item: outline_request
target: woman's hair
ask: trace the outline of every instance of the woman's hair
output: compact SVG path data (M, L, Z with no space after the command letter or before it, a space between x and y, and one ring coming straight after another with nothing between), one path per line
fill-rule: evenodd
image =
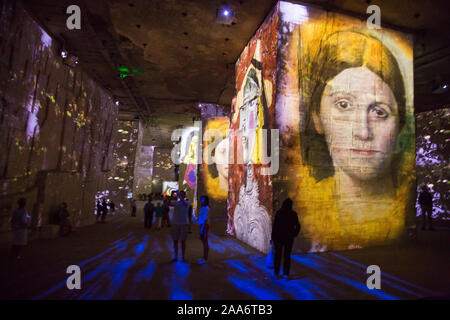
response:
M281 211L285 212L292 211L293 203L293 201L289 198L288 198L284 200L282 206L280 210Z
M380 40L356 31L340 31L331 34L321 40L316 55L303 57L300 66L300 84L303 94L303 106L305 110L305 126L302 135L301 148L303 163L312 166L312 175L318 181L333 175L334 168L324 135L317 132L312 118L313 113L319 114L322 95L327 83L345 69L360 67L364 66L377 75L389 86L395 97L398 106L399 124L400 131L405 122L406 105L405 86L398 63L393 55L383 44ZM303 56L309 54L303 52Z
M25 207L26 203L26 198L19 198L17 204L18 202L18 206L21 208Z
M208 196L204 195L202 196L201 196L200 200L201 204L203 199L203 203L206 205L204 206L209 206L209 200Z
M214 118L210 120L206 126L205 131L209 129L214 129L220 131L222 134L222 139L228 139L229 121L227 118L222 117L220 118ZM206 164L206 159L204 159L207 167L207 171L213 179L217 178L219 174L217 168L216 163ZM216 138L213 138L212 141L204 141L203 146L203 150L204 154L208 153L206 152L208 145L214 142ZM217 145L211 152L211 157L215 157Z

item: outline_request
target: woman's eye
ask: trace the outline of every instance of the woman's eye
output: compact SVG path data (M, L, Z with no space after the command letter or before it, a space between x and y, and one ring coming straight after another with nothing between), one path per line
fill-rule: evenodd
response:
M387 111L380 107L375 107L372 109L372 113L378 118L385 119L389 116L389 113Z
M351 106L350 105L349 101L345 100L339 100L336 104L339 108L343 109L347 109Z

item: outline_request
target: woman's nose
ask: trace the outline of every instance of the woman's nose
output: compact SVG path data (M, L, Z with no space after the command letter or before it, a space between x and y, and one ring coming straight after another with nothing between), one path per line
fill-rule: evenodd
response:
M356 111L355 117L353 125L353 135L359 139L362 140L368 140L372 139L372 132L369 118L369 114L366 109L361 108L360 110Z

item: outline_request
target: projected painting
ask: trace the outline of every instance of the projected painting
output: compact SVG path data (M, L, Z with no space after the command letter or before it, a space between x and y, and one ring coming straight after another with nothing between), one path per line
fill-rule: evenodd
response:
M163 181L162 193L163 195L168 197L172 195L172 192L178 192L178 181Z
M231 121L230 144L229 187L228 208L229 215L227 232L263 252L269 252L270 246L272 195L271 176L261 174L262 165L263 141L263 130L273 126L274 93L276 70L277 15L271 14L257 33L244 50L236 66L236 88L237 94L233 102L233 112Z
M179 186L179 190L184 190L186 193L186 197L192 204L195 213L196 207L196 197L197 175L197 166L199 154L199 128L195 127L189 127L185 128L181 141L181 151L180 156L181 162L180 167Z
M203 142L203 159L202 163L203 169L203 181L205 185L206 192L210 199L219 200L226 200L228 195L228 169L229 147L229 142L228 138L229 132L229 118L225 117L218 117L209 120L204 127ZM210 157L209 162L207 157Z
M294 202L294 209L299 215L302 230L296 245L306 251L338 250L385 244L401 239L407 226L414 223L415 182L414 161L415 155L414 138L412 42L408 35L385 29L379 30L369 29L365 21L286 2L280 2L243 52L237 64L236 86L237 90L232 125L234 135L243 137L243 165L235 165L230 171L232 183L229 197L231 218L236 236L258 248L256 238L251 234L255 228L243 222L242 216L250 217L252 211L270 226L270 218L285 198L290 197ZM259 143L258 129L264 127L278 129L280 136L280 170L272 177L258 176L257 171ZM271 78L266 66L276 66L275 77ZM252 197L248 190L257 185L258 198ZM267 99L268 93L266 82L271 84L271 100ZM267 192L263 197L271 200L271 205L264 203L261 192ZM252 209L246 208L245 203L251 203ZM273 185L273 189L265 187L265 183ZM263 230L260 236L268 237ZM270 40L273 34L275 40L270 44Z
M412 190L414 175L414 135L412 54L410 39L404 35L386 30L378 31L368 29L366 23L339 15L308 9L302 23L286 35L293 42L285 47L286 57L298 72L298 83L286 81L287 86L293 85L292 91L299 89L299 150L293 156L293 164L298 178L290 186L289 194L296 203L303 227L303 237L309 241L309 249L315 251L353 248L383 244L401 238L412 212L415 194ZM278 72L288 74L291 70L282 70Z

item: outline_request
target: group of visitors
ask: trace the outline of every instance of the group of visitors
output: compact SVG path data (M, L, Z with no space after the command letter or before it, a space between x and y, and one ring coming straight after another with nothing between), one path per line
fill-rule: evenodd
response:
M180 191L178 201L172 200L168 205L173 206L172 227L172 234L174 249L174 257L172 261L178 261L179 246L177 242L181 242L181 257L182 261L185 261L186 244L187 235L190 230L190 223L192 215L192 207L187 199L185 199L186 195L184 191ZM198 219L193 218L194 222L200 225L200 233L199 235L203 245L203 258L198 262L203 263L207 262L209 248L208 239L209 225L208 216L210 208L209 205L209 198L205 196L200 197L201 207L199 212Z
M179 191L178 200L175 194L165 199L159 199L154 206L152 194L148 196L148 201L144 207L144 222L145 228L152 229L153 215L156 214L156 230L160 230L165 225L172 228L171 235L173 240L174 256L172 261L177 261L179 257L179 242L181 242L181 260L186 262L186 242L190 227L191 219L200 226L199 237L203 245L203 258L199 262L204 263L208 260L209 246L208 240L209 230L209 198L203 194L200 199L201 206L197 218L192 216L192 207L184 191ZM274 216L271 237L272 248L268 258L270 263L273 257L274 278L282 278L280 275L281 261L283 257L283 277L288 279L290 272L290 258L295 237L299 234L301 227L298 219L298 215L293 209L293 201L288 197ZM26 198L19 198L18 203L18 209L14 211L11 221L13 237L11 256L16 259L20 259L23 248L27 245L29 224L31 219L26 209ZM428 229L432 230L432 202L433 198L427 186L423 186L417 199L422 211L422 229L425 229L428 219ZM63 202L58 212L61 235L66 235L70 233L72 228L67 207L67 203ZM97 201L97 222L100 218L104 223L108 210L108 205L103 197L102 202ZM110 201L109 206L112 212L116 211L114 203ZM169 209L173 207L172 221L169 219ZM135 201L132 211L132 216L136 216Z
M101 203L100 200L97 200L96 207L97 207L96 222L102 221L101 222L101 223L105 223L106 217L108 213L108 207L111 211L111 215L115 213L115 205L113 201L111 200L107 203L105 198L103 198Z
M26 198L19 198L17 202L18 208L14 212L11 219L11 226L13 237L11 252L11 258L16 259L21 259L22 257L23 248L28 244L28 229L31 223L31 218L26 208ZM70 220L70 215L67 208L67 203L63 202L59 207L58 211L53 216L53 220L49 222L51 223L59 225L59 234L62 236L66 236L70 234L72 230L72 224Z
M157 197L160 199L153 200L153 195L148 195L148 201L144 207L144 227L150 229L152 228L154 217L155 215L156 221L156 230L159 230L164 227L171 227L169 215L170 210L169 205L170 199L161 199L161 197Z
M152 229L154 215L156 218L156 225L155 229L159 230L164 227L171 227L171 235L173 240L174 252L174 256L173 261L177 261L179 257L179 243L181 243L181 260L185 262L186 242L188 233L191 233L190 226L192 221L200 225L200 239L203 245L203 259L200 260L201 264L207 261L209 248L208 241L209 224L208 223L209 201L208 196L202 196L200 200L201 204L201 209L199 212L198 219L192 216L192 206L189 200L187 200L185 191L180 191L178 195L174 192L169 198L164 198L160 195L156 195L156 201L153 197L153 194L149 195L146 203L144 207L144 227L148 229ZM169 213L172 208L172 219L170 219Z

